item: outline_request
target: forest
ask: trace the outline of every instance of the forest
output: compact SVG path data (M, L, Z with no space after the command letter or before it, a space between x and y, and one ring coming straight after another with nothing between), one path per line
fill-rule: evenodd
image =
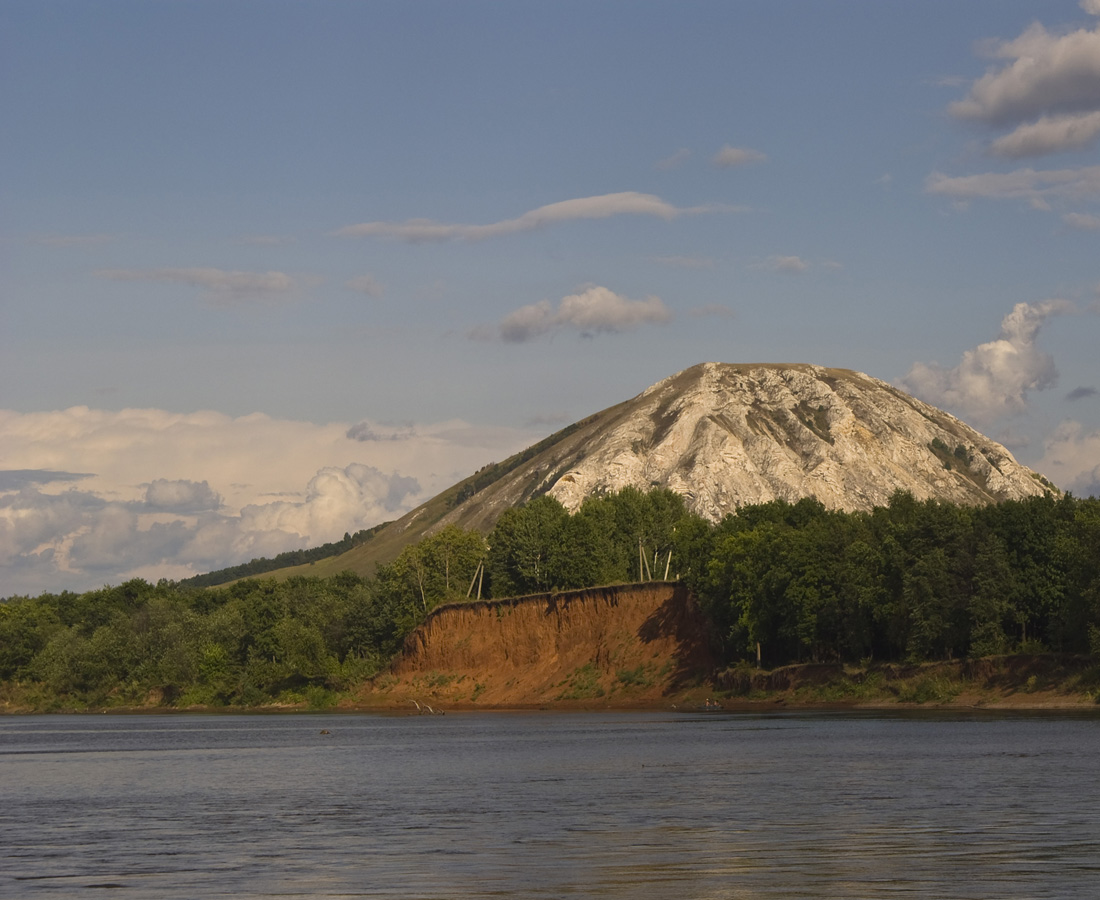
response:
M489 535L450 526L406 549L371 579L348 573L329 578L249 579L216 588L185 582L135 580L94 591L8 598L0 603L0 704L44 710L133 705L254 707L278 701L323 708L383 669L400 649L406 635L439 604L640 581L679 580L690 586L709 622L716 652L723 665L748 664L772 667L799 661L921 661L1022 653L1100 654L1100 499L1053 495L970 508L895 493L888 505L866 512L830 511L814 499L746 506L715 525L687 510L683 498L669 490L628 490L590 498L572 515L548 495L505 512Z

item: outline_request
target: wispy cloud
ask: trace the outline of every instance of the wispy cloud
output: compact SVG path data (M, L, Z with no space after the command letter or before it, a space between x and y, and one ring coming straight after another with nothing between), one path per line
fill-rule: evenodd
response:
M735 147L727 144L722 147L712 159L712 165L725 168L736 167L766 161L768 157L763 153L755 149L740 147Z
M635 192L622 192L567 200L542 206L514 218L486 224L441 223L426 219L416 219L403 222L370 222L342 227L333 233L339 237L384 237L409 242L476 241L535 230L565 222L602 219L624 215L652 216L669 221L680 216L730 211L730 206L708 205L684 208L677 207L654 195Z
M1070 401L1075 401L1096 396L1100 393L1097 388L1090 386L1080 386L1067 393L1066 399Z
M1019 302L1002 321L1000 332L996 339L966 351L958 365L949 369L936 364L915 363L902 381L902 385L915 395L931 403L962 411L984 423L1023 412L1030 392L1051 388L1056 384L1058 373L1051 355L1038 349L1037 342L1040 331L1050 317L1072 311L1069 301L1053 299L1034 305Z
M655 167L660 170L668 171L676 169L683 165L691 156L691 151L687 148L680 148L669 156L657 162Z
M78 473L36 469L21 469L17 470L0 470L0 492L18 490L31 485L43 485L57 483L68 483L92 477L91 473Z
M793 274L800 274L806 272L810 267L810 263L796 255L773 255L764 260L752 264L752 268L762 269L775 272Z
M615 333L633 330L643 324L664 324L671 320L671 314L657 296L650 296L643 300L632 300L601 286L590 286L579 292L565 297L555 306L547 300L522 307L507 315L498 325L474 329L470 336L477 339L498 339L511 343L523 343L562 330L574 330L587 337L603 333Z
M1062 216L1062 221L1070 227L1079 230L1093 231L1100 230L1100 216L1078 213L1068 213Z
M249 300L258 300L290 296L302 287L301 280L287 274L276 271L263 272L231 271L214 268L156 268L152 269L114 269L100 270L95 273L98 277L113 281L162 283L183 285L200 289L206 299L219 304L228 304Z
M984 173L965 176L951 177L938 172L933 173L926 179L925 190L929 193L946 196L962 202L980 199L1013 200L1023 201L1038 209L1050 210L1053 202L1077 201L1100 196L1100 165L1073 169L1047 170L1021 169L1006 173Z
M373 298L378 298L383 296L385 289L383 285L375 279L373 275L366 274L352 279L346 282L344 286L351 290Z

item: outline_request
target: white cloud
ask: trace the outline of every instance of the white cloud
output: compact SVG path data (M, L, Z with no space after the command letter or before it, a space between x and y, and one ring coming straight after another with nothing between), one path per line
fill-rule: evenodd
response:
M380 298L384 293L384 286L380 283L371 275L367 274L352 279L345 283L345 287L349 289L373 298Z
M275 419L261 414L232 418L216 412L181 414L154 409L109 411L78 407L63 411L32 413L0 411L0 440L7 469L0 473L0 596L69 588L81 590L131 577L181 577L304 546L314 546L399 515L491 461L502 459L544 436L533 430L477 427L458 421L395 427L372 422L319 424Z
M470 336L485 339L497 338L512 343L522 343L562 329L578 330L583 336L629 331L642 324L662 324L670 321L671 315L660 299L654 295L642 300L632 300L601 286L589 286L580 292L564 297L555 308L548 300L522 307L507 315L496 327L476 329Z
M290 295L301 287L299 280L282 272L274 271L264 272L230 271L213 268L156 268L152 269L116 269L100 270L95 273L98 277L116 281L132 281L177 284L199 288L207 299L217 303L228 303Z
M1100 216L1088 214L1074 213L1068 213L1062 216L1062 220L1066 225L1079 230L1093 231L1100 230Z
M993 141L988 149L994 155L1012 159L1038 156L1071 149L1080 149L1088 145L1100 132L1100 111L1079 115L1044 116L1035 122L1022 124L1012 132Z
M1012 124L1046 113L1092 110L1100 106L1100 31L1080 29L1066 34L1050 33L1039 23L1033 23L1018 37L1009 41L995 41L986 45L987 55L1012 62L988 71L972 85L968 97L949 106L952 115L998 125Z
M1040 329L1051 316L1072 311L1072 305L1063 300L1048 300L1036 305L1019 303L1002 321L997 339L966 351L957 367L947 369L935 364L915 363L902 381L902 385L916 396L936 405L960 410L984 423L1025 411L1029 392L1054 387L1058 374L1052 356L1037 349L1036 343Z
M221 497L211 489L207 481L197 482L184 479L169 479L159 478L146 485L144 503L148 509L152 510L181 513L193 513L218 509L222 504Z
M730 211L729 207L718 205L678 208L654 195L635 192L622 192L567 200L543 206L527 212L518 217L485 225L441 223L426 219L415 219L400 223L379 221L346 226L334 232L336 236L359 237L387 237L414 243L453 240L475 241L534 230L563 222L601 219L622 215L640 215L672 220L682 215Z
M1068 420L1061 424L1051 436L1044 441L1044 455L1035 467L1060 487L1081 496L1100 496L1100 428L1088 432L1079 422Z
M967 97L950 105L949 110L956 117L980 122L994 128L1014 127L1011 133L994 141L989 149L993 154L1013 158L1039 155L1081 148L1093 140L1100 131L1100 30L1080 29L1065 33L1050 33L1042 24L1034 23L1014 40L988 42L985 48L989 56L1006 62L991 68L971 86Z
M810 263L795 255L774 255L761 262L754 264L753 268L765 269L770 271L797 274L807 271L810 267Z
M724 168L741 166L754 163L766 161L766 155L759 151L750 148L734 147L727 144L722 147L712 159L712 164Z
M1080 0L1079 6L1087 13L1100 16L1100 0Z
M925 190L930 193L946 196L964 202L977 199L1001 199L1025 201L1037 209L1050 210L1052 202L1067 201L1079 201L1100 195L1100 165L1073 169L1049 170L1020 169L1007 173L983 173L969 176L951 177L938 172L932 174L926 179Z

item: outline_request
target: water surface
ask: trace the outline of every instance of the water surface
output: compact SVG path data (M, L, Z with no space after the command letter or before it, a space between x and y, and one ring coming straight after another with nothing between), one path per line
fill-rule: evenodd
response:
M133 897L638 898L642 900L733 898L1096 898L1100 877L1100 718L1090 716L814 714L722 715L663 713L470 713L437 717L358 715L152 716L53 716L0 718L0 897Z

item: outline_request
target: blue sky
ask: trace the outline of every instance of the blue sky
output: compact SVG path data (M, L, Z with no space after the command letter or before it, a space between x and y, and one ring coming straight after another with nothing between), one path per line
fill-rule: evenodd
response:
M553 2L7 2L0 12L0 490L0 595L97 586L134 575L172 578L331 539L397 515L472 471L696 362L809 362L866 371L952 411L1076 494L1100 493L1100 2Z

